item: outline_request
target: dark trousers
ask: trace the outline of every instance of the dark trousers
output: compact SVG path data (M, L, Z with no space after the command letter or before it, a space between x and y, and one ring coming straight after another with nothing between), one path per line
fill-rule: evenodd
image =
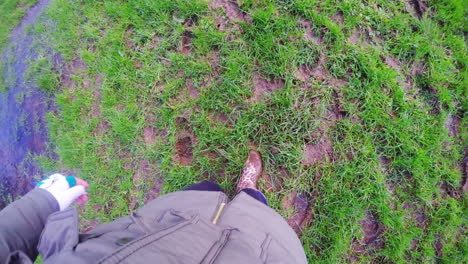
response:
M217 184L206 180L199 183L195 184L194 184L184 189L185 190L209 191L213 191L224 192L220 186ZM254 189L247 188L242 190L242 192L244 192L253 198L268 206L268 203L266 198L263 194L263 193L259 191Z

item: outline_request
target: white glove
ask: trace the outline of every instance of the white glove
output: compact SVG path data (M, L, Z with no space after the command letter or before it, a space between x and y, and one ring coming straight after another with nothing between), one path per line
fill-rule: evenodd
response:
M59 205L60 211L64 210L72 204L75 200L78 202L84 202L88 199L85 189L89 186L86 182L80 179L76 178L72 176L66 177L60 174L53 174L45 179L38 183L38 187L46 190L53 195L53 196L57 201Z

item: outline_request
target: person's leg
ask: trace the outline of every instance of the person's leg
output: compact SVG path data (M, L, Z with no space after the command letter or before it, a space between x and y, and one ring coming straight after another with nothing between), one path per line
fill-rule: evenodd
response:
M262 162L260 153L256 151L251 150L248 157L245 162L245 166L244 168L236 189L238 193L242 192L242 191L249 195L255 199L267 205L268 205L267 199L257 188L257 183L258 179L261 174L262 170Z
M222 188L217 184L206 180L203 181L199 183L195 184L194 184L182 190L184 190L184 191L188 190L207 191L214 191L223 192Z

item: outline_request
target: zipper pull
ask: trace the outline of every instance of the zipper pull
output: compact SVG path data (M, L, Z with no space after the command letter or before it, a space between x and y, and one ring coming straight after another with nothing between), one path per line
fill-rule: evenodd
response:
M221 203L219 206L215 216L213 219L212 223L216 225L221 215L223 210L224 210L226 203Z

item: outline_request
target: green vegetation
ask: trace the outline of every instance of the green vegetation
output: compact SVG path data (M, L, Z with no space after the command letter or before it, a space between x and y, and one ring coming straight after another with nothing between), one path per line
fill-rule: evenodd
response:
M52 66L48 59L44 58L38 58L29 70L28 75L28 79L35 82L41 90L49 94L53 94L56 90L59 85L59 75L53 71Z
M0 51L2 50L9 37L11 31L19 22L24 15L26 10L35 3L38 1L36 0L2 0L0 3Z
M303 229L301 238L310 262L335 263L354 261L365 263L416 263L425 262L462 263L467 261L466 196L460 188L460 169L467 141L466 124L466 79L465 12L462 0L400 1L312 1L298 0L238 1L240 7L231 10L203 1L160 0L104 1L77 1L55 0L47 14L56 23L55 27L37 26L53 35L52 48L66 58L70 79L55 94L60 113L49 113L50 133L59 161L40 160L48 170L67 169L90 182L90 201L82 213L85 225L92 221L108 221L127 214L134 208L143 204L156 182L163 181L163 193L175 191L203 179L215 179L232 195L248 150L253 147L262 153L269 180L262 179L260 185L273 207L288 218L293 210L284 207L282 202L292 191L310 196L313 221ZM193 145L193 160L183 167L177 160L177 146L184 135ZM364 237L373 235L379 239L372 242ZM372 226L366 229L366 217Z

